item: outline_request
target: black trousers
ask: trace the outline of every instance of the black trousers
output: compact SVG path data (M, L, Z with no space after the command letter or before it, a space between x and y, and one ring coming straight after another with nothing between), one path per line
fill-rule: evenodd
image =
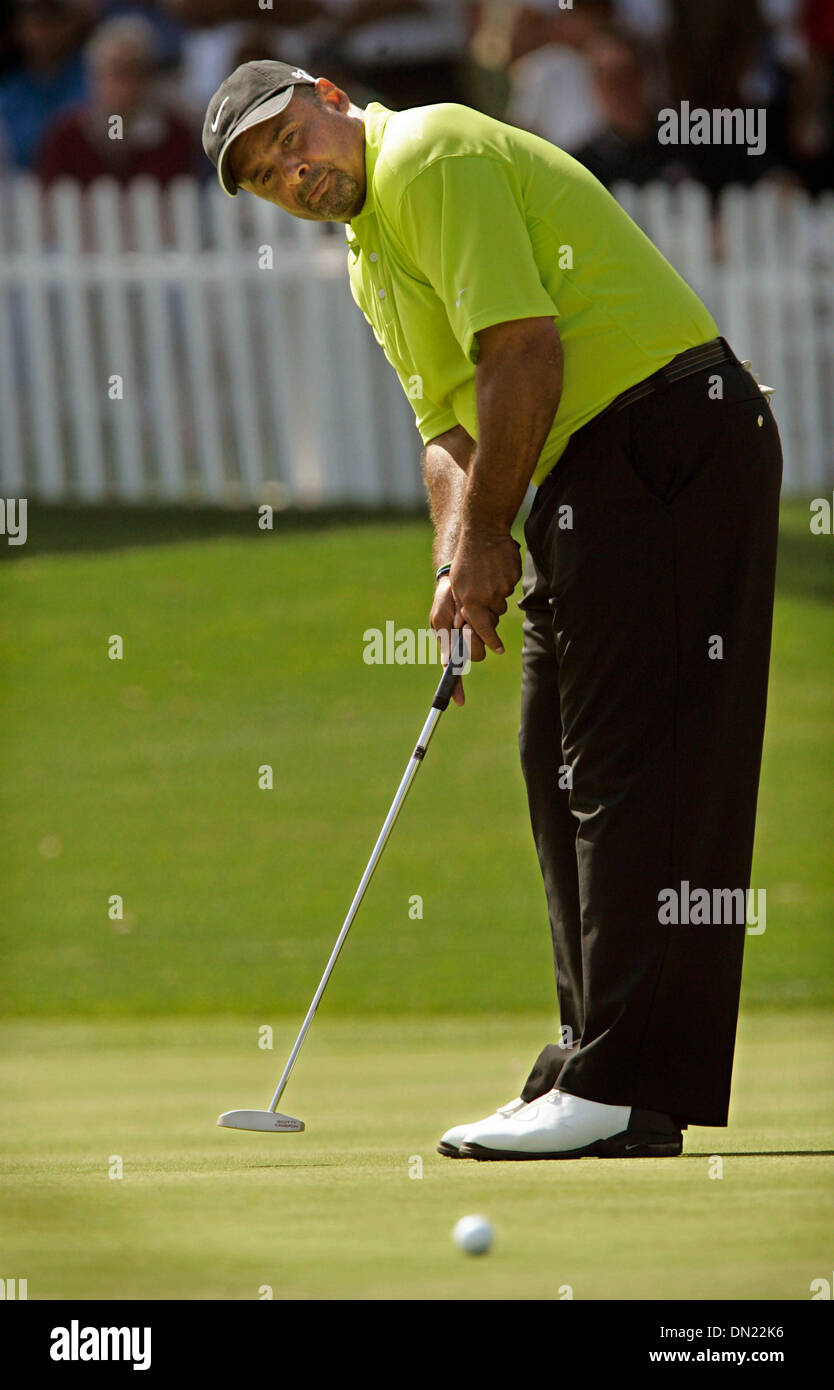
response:
M578 432L538 492L526 526L521 751L532 825L548 903L561 1024L569 1048L546 1047L527 1082L525 1099L553 1085L587 1099L663 1112L686 1123L721 1126L727 1122L746 926L742 920L673 925L660 920L660 893L685 889L749 889L769 665L782 459L776 422L753 377L733 358L617 410L603 413ZM720 375L724 398L712 399Z

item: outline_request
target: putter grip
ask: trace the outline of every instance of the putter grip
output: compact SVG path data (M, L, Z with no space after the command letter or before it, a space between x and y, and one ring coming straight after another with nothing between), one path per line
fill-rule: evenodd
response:
M453 629L450 657L449 662L445 669L432 702L432 707L441 711L446 709L449 703L456 683L466 664L468 652L462 629Z

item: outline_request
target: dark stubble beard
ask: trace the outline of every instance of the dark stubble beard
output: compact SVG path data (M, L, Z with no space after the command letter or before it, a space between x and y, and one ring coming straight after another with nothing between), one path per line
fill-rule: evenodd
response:
M359 182L346 172L332 168L328 169L318 168L310 179L308 187L311 192L324 173L328 175L328 185L311 206L306 192L302 201L304 206L317 216L329 220L348 221L355 210L360 194Z

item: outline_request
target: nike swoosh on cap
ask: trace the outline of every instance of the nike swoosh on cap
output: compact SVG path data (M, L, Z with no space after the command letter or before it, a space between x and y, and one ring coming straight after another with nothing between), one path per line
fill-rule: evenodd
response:
M221 103L215 117L210 126L212 133L216 133L218 126L221 112L224 106L229 99L228 95Z

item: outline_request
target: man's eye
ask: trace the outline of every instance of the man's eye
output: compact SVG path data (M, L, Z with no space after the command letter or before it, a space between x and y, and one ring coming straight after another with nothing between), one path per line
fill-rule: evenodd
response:
M262 177L262 185L266 185L270 181L272 174L272 170L266 170Z
M282 146L287 147L294 137L295 133L296 133L294 129L286 133L282 141Z

